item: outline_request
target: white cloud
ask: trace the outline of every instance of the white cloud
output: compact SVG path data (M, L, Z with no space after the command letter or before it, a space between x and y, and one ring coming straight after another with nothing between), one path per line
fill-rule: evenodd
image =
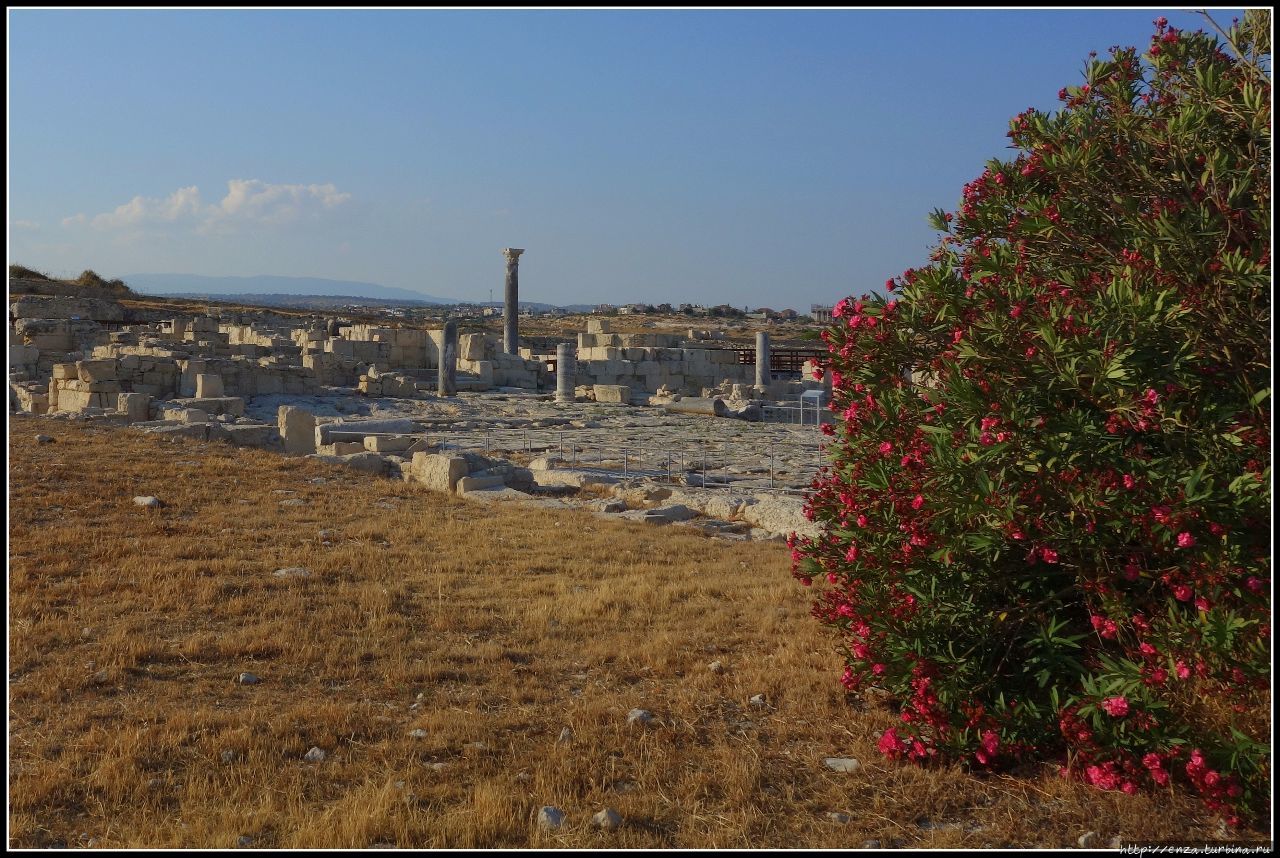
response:
M156 222L174 222L187 217L199 217L202 209L199 191L196 185L176 190L168 198L160 199L136 196L130 202L117 207L113 212L96 215L91 221L95 229L109 229L136 226Z
M197 186L184 187L163 198L136 197L113 210L93 217L90 221L96 230L119 230L154 225L188 223L200 232L231 231L241 224L275 225L288 223L309 215L315 215L335 209L352 198L349 193L340 192L332 183L307 185L273 184L254 179L230 179L226 196L217 203L205 204ZM63 227L84 223L87 219L83 213L62 220Z
M349 193L340 193L332 183L305 185L271 184L256 180L231 179L228 183L228 193L216 207L212 207L206 226L212 227L230 221L242 220L268 224L288 223L306 214L334 209L351 198Z
M11 222L10 224L12 228L20 230L27 230L34 231L39 229L40 227L39 223L32 221L19 219Z

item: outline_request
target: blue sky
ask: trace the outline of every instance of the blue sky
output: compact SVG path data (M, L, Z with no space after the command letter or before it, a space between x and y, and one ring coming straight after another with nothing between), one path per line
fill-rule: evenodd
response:
M924 262L935 237L925 217L933 207L956 208L962 186L1007 149L1007 120L1026 107L1055 110L1059 87L1079 83L1087 53L1117 44L1145 46L1159 13L1180 29L1205 26L1199 15L1169 11L764 11L185 11L9 10L9 260L58 274L172 272L218 275L266 274L360 280L470 301L501 297L504 246L522 247L521 298L555 303L690 302L800 308L877 288L889 277ZM1224 27L1236 12L1213 12Z

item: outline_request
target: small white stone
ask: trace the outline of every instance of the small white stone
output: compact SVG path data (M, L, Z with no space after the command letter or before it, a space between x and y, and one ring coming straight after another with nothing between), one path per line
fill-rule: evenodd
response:
M838 824L846 824L850 821L851 817L848 813L840 812L829 812L826 817L831 821Z
M849 758L827 758L823 761L826 767L834 771L847 773L856 772L861 768L861 764L857 759Z
M761 708L766 706L766 701L763 694L758 694L751 697L749 701L750 705Z
M549 830L554 830L560 828L563 823L564 817L564 812L555 807L549 806L545 806L540 809L537 820L540 827Z
M421 729L414 729L407 734L412 738L419 739L426 738L428 734L425 730Z
M276 577L281 578L297 577L304 578L310 577L312 573L306 567L288 567L275 570L272 574Z
M566 743L571 741L573 737L573 732L571 728L566 726L567 727L562 728L557 740L558 743Z
M723 673L724 667L722 663L719 660L711 662L708 666L708 668L712 673L719 674Z
M260 678L254 674L249 672L243 672L238 675L237 680L238 683L244 685L250 685L257 684L260 680Z
M1081 848L1088 849L1094 848L1097 843L1098 837L1097 833L1093 831L1089 831L1082 835L1077 839L1077 843Z
M615 830L621 825L622 819L619 813L615 810L611 808L606 808L592 816L592 825L599 828L610 831Z
M313 747L304 755L303 759L309 762L319 762L324 761L327 755L325 751L318 747Z
M627 717L627 721L628 725L637 724L641 726L646 726L652 721L653 717L651 713L646 710L636 708L630 711Z
M135 496L132 501L136 505L149 508L158 508L164 505L160 499L154 496Z
M41 434L35 436L35 441L39 444L46 444L55 442L54 438L50 436Z

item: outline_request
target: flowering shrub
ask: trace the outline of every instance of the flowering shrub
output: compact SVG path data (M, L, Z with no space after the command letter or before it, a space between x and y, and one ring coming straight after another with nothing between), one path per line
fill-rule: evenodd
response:
M901 724L880 737L881 752L909 760L966 759L979 769L1057 757L1065 775L1126 792L1178 782L1193 787L1234 825L1269 802L1270 277L1270 83L1258 64L1269 59L1269 21L1251 14L1224 37L1177 31L1160 18L1147 54L1120 48L1088 63L1085 84L1060 91L1064 106L1052 116L1029 109L1010 123L1015 158L994 162L964 190L960 211L931 217L942 236L929 265L886 283L887 295L842 300L825 332L834 384L831 460L815 480L806 511L823 526L819 539L792 538L794 574L817 595L813 614L840 635L846 688L878 687L898 701Z

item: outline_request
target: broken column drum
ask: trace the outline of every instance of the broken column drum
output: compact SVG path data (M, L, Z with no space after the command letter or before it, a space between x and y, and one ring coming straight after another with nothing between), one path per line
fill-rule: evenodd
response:
M757 332L756 340L755 387L762 392L769 384L771 380L770 367L771 360L769 336L768 332Z
M575 401L576 359L574 346L565 342L557 345L556 382L556 402L567 402L571 403Z
M502 252L506 258L504 321L504 353L511 355L519 355L518 339L518 273L519 257L525 250L513 248L504 248Z
M457 389L456 380L456 372L458 349L457 323L453 321L447 321L444 326L438 370L438 396L445 397L454 395Z

